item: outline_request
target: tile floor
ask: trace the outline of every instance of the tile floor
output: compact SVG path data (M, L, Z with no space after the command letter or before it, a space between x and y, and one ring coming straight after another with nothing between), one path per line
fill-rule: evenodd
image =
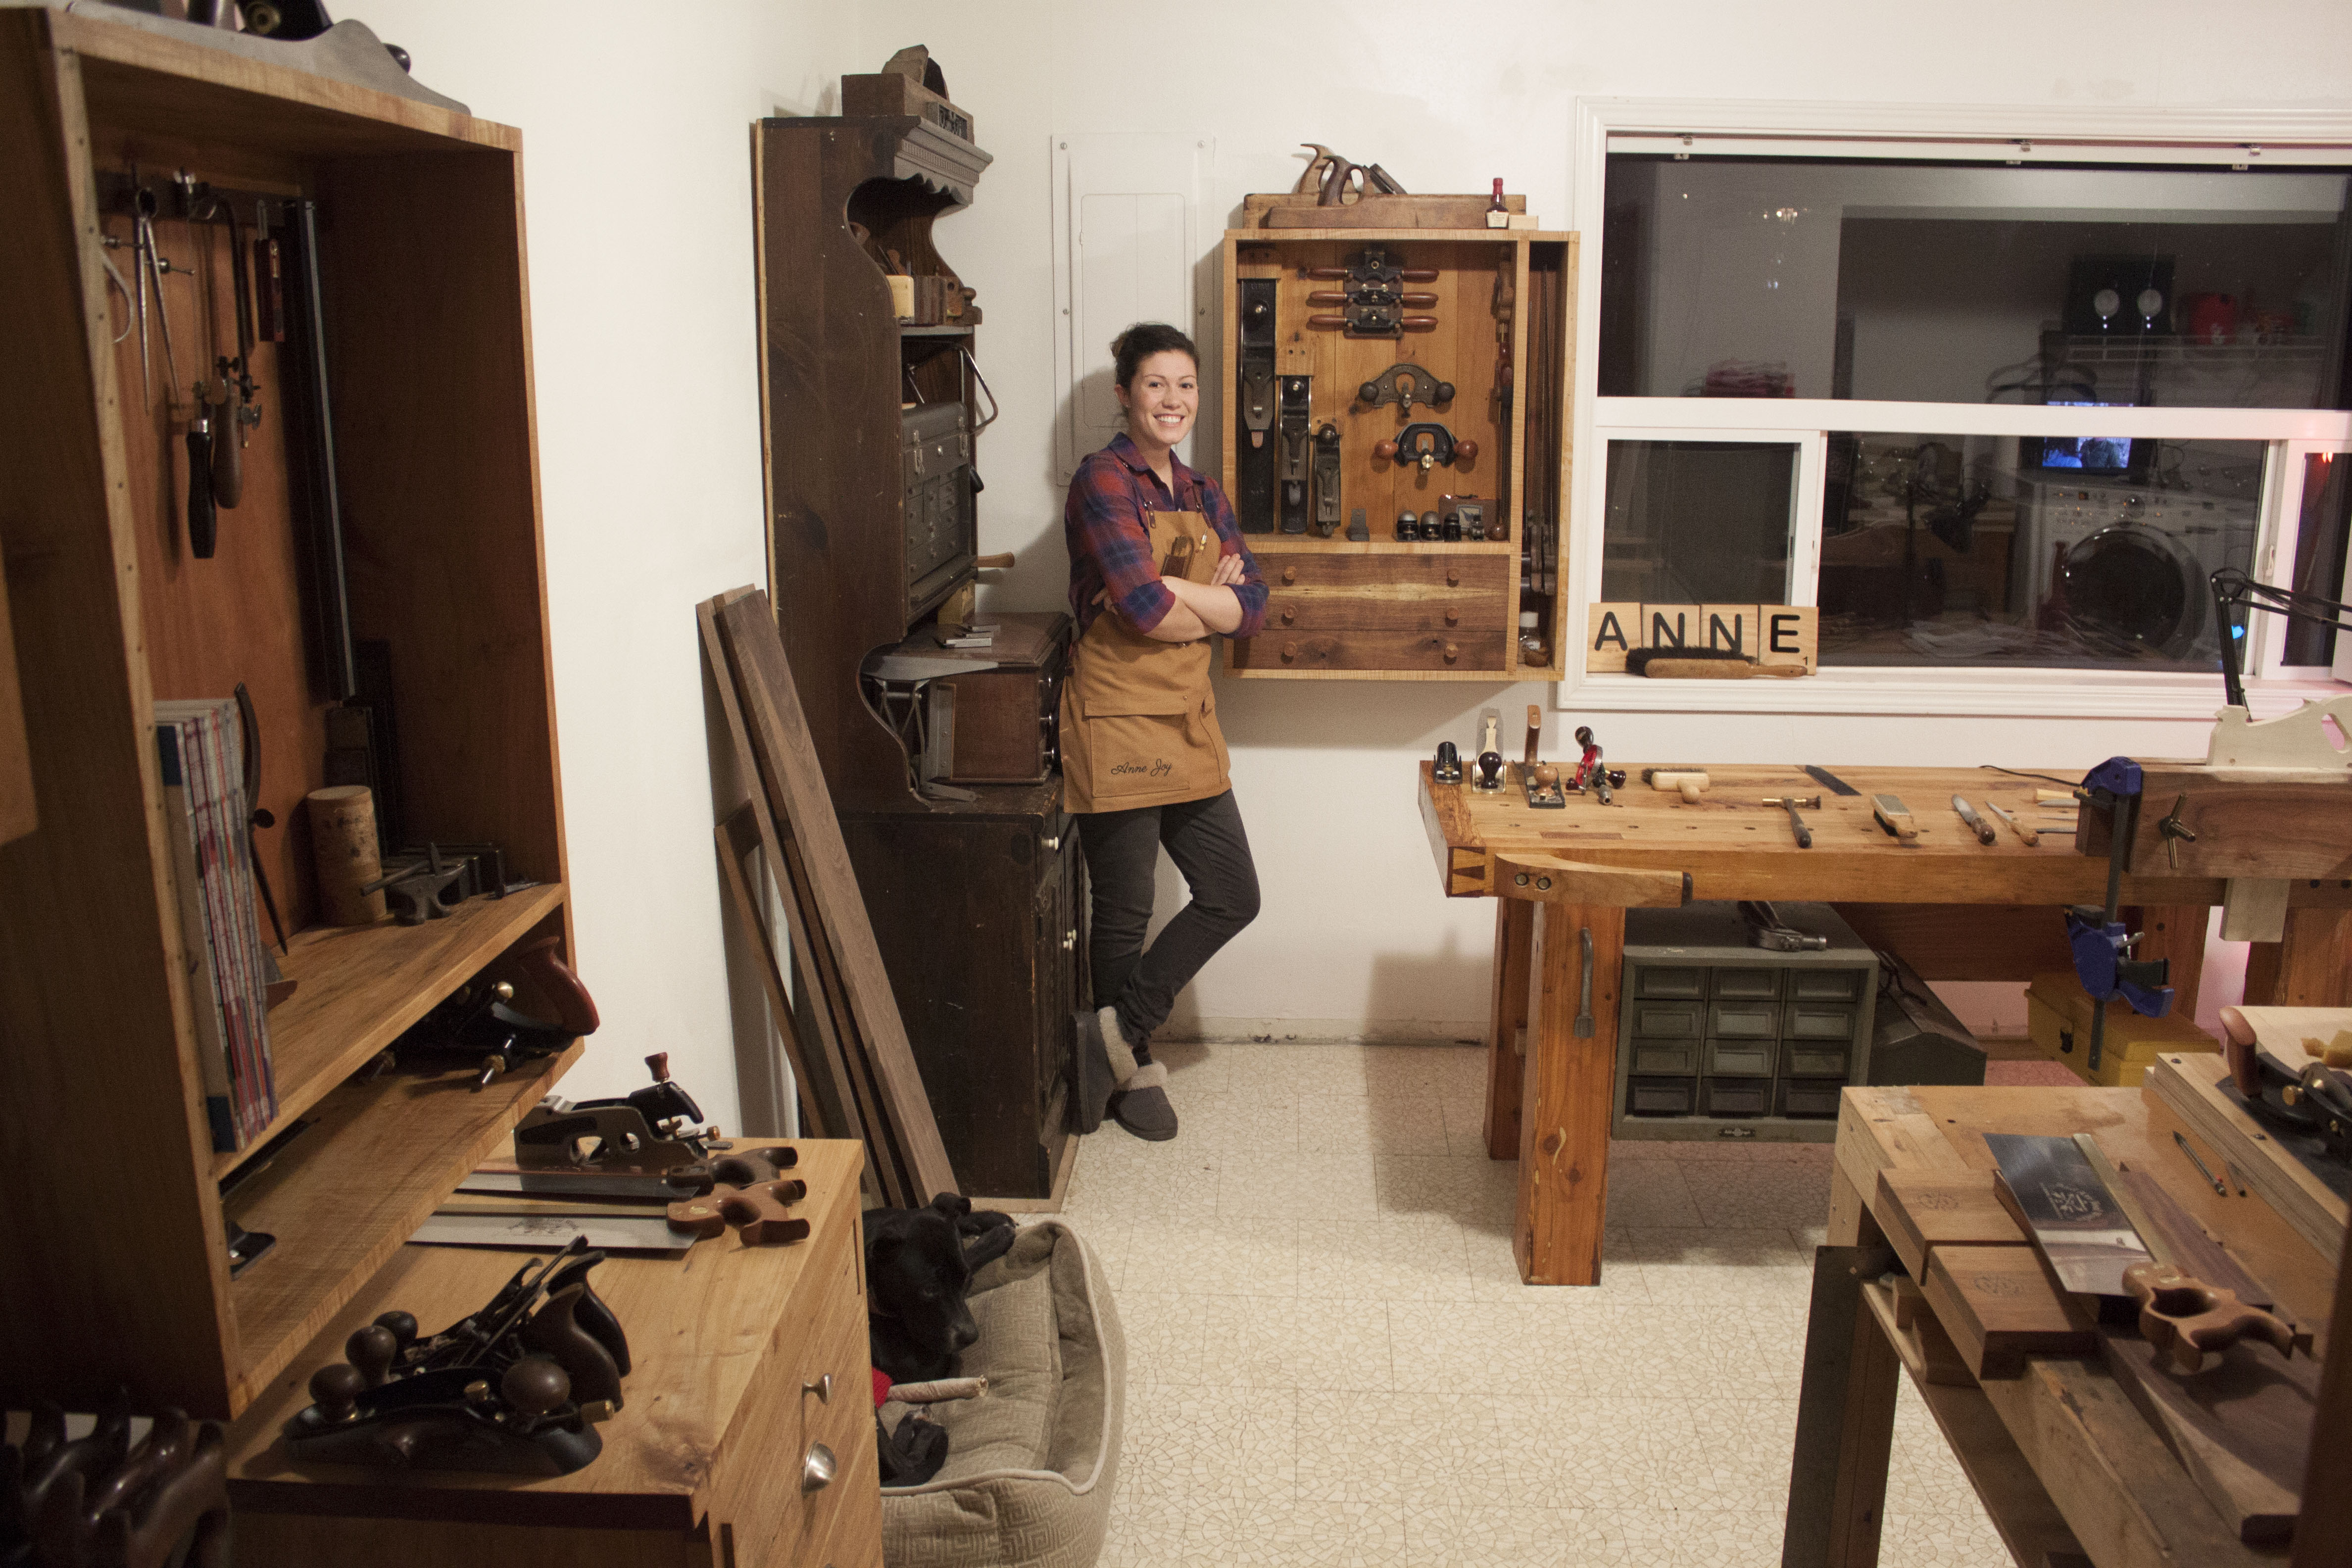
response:
M1780 1556L1812 1248L1826 1217L1828 1146L1614 1145L1602 1286L1587 1289L1523 1288L1507 1244L1516 1167L1486 1159L1480 1140L1484 1052L1457 1047L1211 1044L1161 1047L1184 1131L1173 1143L1146 1144L1108 1123L1082 1145L1064 1215L1104 1257L1128 1336L1130 1395L1106 1568L1202 1564L1774 1567ZM2011 1561L1909 1384L1898 1411L1882 1560L1906 1568L1975 1568Z

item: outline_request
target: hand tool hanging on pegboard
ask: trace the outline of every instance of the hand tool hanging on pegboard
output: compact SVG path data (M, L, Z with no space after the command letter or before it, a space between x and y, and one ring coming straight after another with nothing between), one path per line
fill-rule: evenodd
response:
M1317 533L1328 538L1340 527L1342 506L1341 437L1337 426L1327 420L1318 427L1313 437L1312 474L1314 488L1314 520Z
M1287 375L1280 378L1280 529L1286 534L1305 533L1307 524L1312 377L1304 375Z
M1309 295L1310 303L1344 305L1344 313L1310 315L1310 326L1342 328L1348 337L1399 338L1406 330L1429 330L1439 324L1436 316L1406 314L1407 307L1431 307L1439 302L1436 294L1402 289L1404 282L1433 282L1440 277L1437 268L1407 268L1393 254L1379 247L1370 247L1343 267L1302 268L1302 275L1310 279L1346 282L1346 290L1317 290Z
M1276 479L1279 461L1273 435L1276 417L1276 280L1270 279L1241 279L1239 317L1241 438L1236 454L1236 515L1242 531L1255 533L1273 531L1276 515Z

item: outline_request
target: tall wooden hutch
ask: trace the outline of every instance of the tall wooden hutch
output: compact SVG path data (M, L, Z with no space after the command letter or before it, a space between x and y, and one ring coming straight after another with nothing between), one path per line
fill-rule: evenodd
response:
M991 410L978 371L979 314L932 244L932 220L969 203L990 157L969 138L970 121L954 111L768 119L753 132L772 601L801 697L909 1037L960 1184L967 1194L1044 1198L1066 1163L1066 1099L1072 1015L1086 984L1077 840L1055 770L1034 782L969 784L965 800L920 792L905 731L885 721L872 673L885 654L936 655L939 611L974 570L968 490L960 531L940 532L929 501L909 501L936 478L923 456L948 447L976 489L976 436ZM1048 652L1037 674L1040 708L1047 712L1066 639L1060 617L1045 617ZM949 300L945 320L919 325L901 321L890 273L907 294ZM964 410L958 452L952 409Z

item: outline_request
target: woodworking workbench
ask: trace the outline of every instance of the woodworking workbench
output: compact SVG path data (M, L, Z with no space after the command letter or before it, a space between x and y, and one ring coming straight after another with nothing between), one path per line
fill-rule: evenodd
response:
M1996 1131L2062 1138L2087 1131L2118 1167L2141 1173L2275 1295L2278 1313L2327 1338L2335 1268L2260 1196L2214 1193L2173 1140L2188 1128L2150 1089L1920 1087L1849 1088L1839 1121L1828 1240L1817 1261L1784 1563L1866 1568L1876 1562L1898 1370L1910 1374L2017 1562L2127 1565L2283 1563L2284 1551L2243 1545L2096 1352L2030 1355L1977 1378L1966 1364L1967 1312L1937 1296L1936 1262L1953 1249L1981 1258L2012 1255L2036 1272L2020 1296L2052 1291L2021 1234L2010 1245L1959 1247L1960 1240L1993 1240L2005 1221L1939 1193L1990 1188L1993 1157L1981 1135ZM1923 1300L1911 1282L1924 1245L1931 1280Z
M1419 766L1419 804L1444 895L1498 900L1486 1130L1489 1155L1520 1162L1514 1245L1522 1278L1530 1284L1591 1284L1599 1281L1625 909L1707 899L1830 901L1867 942L1899 952L1927 980L2021 980L2071 965L2060 911L2105 899L2106 859L2077 852L2073 836L2046 835L2032 847L2007 830L1986 847L1948 805L1954 794L2038 820L2033 794L2049 781L1982 769L1834 768L1856 794L1840 796L1795 766L1704 766L1711 784L1696 805L1639 785L1640 763L1624 763L1629 782L1606 806L1591 795L1570 794L1565 809L1530 810L1513 763L1499 792L1435 782L1428 761ZM2246 984L2249 1003L2318 1006L2343 1005L2352 923L2352 880L2293 883L2283 942L2254 944ZM2177 1011L2193 1017L2210 909L2224 898L2221 876L2126 876L2122 897L2143 958L2170 958ZM1881 792L1903 796L1918 828L1916 844L1901 845L1873 820L1871 796ZM1804 811L1813 847L1799 847L1785 812L1764 798L1820 795L1821 808ZM1592 1028L1580 1035L1580 933L1591 933ZM2048 767L2031 771L2065 780L2080 773Z
M410 1310L430 1332L477 1309L521 1265L544 1253L405 1245L352 1303L318 1322L319 1333L231 1427L228 1472L239 1563L382 1568L563 1562L570 1568L879 1568L881 1521L863 1281L859 1183L863 1150L856 1142L801 1140L794 1174L808 1184L794 1212L813 1222L809 1239L785 1246L746 1246L735 1233L702 1240L682 1257L615 1254L597 1268L593 1283L623 1324L634 1358L621 1409L600 1427L603 1453L579 1471L541 1479L482 1472L381 1469L292 1462L278 1438L283 1423L310 1402L306 1382L316 1366L341 1359L346 1335L386 1309ZM826 1480L803 1468L820 1445L833 1457Z

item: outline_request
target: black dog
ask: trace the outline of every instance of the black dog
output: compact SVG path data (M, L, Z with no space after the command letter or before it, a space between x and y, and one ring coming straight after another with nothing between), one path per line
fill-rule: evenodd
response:
M990 1211L972 1212L968 1199L942 1193L925 1209L872 1209L863 1215L872 1365L896 1383L914 1383L955 1376L960 1353L977 1340L980 1333L966 1300L973 1268L1008 1251L1014 1235L1011 1217Z

